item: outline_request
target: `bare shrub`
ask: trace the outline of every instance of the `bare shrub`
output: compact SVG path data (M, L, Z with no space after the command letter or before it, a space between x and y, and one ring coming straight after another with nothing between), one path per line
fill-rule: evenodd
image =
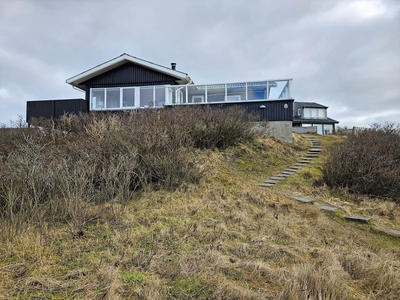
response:
M330 148L328 158L324 166L323 171L324 179L328 186L343 188L347 188L349 192L391 198L396 202L400 202L400 124L388 123L385 125L373 124L372 129L365 129L357 132L357 134L349 135L346 141Z
M7 157L4 163L0 163L0 197L1 217L10 222L6 229L7 237L11 237L24 228L23 223L26 226L32 222L37 222L42 223L46 210L45 208L52 195L55 188L53 177L54 173L50 166L50 160L46 152L47 144L42 144L40 138L36 139L30 136L26 136L20 141L16 142L15 148Z
M196 159L196 148L224 148L252 138L250 118L243 111L236 109L212 109L207 106L156 110L152 109L135 111L127 113L93 113L76 116L65 116L58 120L32 120L33 128L0 129L0 196L1 218L9 223L9 237L13 236L28 223L42 224L48 221L67 221L71 226L73 232L79 232L85 224L102 212L102 205L110 203L114 218L121 212L116 209L124 208L128 201L133 198L135 192L148 189L176 189L184 183L197 183L202 175Z
M58 211L58 217L67 220L71 226L71 232L75 234L81 231L84 225L93 217L88 213L90 205L94 203L96 195L95 179L96 173L96 165L91 164L84 160L80 160L72 162L64 159L57 166L57 171L56 180L58 187L58 193L57 202L52 206L61 208Z
M131 143L136 147L137 151L139 168L143 177L142 184L143 189L151 187L173 189L178 187L184 182L195 182L199 179L194 157L193 144L182 124L178 125L173 122L175 111L161 110L163 111L151 110L145 110L131 114L124 130L125 139L130 139ZM125 136L128 132L132 132L129 136Z
M255 116L248 114L244 110L237 107L231 107L227 108L221 107L211 107L207 105L205 106L183 107L173 108L174 112L173 114L174 122L187 130L188 135L193 141L195 147L200 148L215 149L213 148L223 149L236 144L239 142L244 142L253 139L254 134L252 121L255 121Z
M5 160L9 154L15 150L18 143L24 143L25 138L36 138L41 135L41 131L36 129L20 128L0 128L0 161Z

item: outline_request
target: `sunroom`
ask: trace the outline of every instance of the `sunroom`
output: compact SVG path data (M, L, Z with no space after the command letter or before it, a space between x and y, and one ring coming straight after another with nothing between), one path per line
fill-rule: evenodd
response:
M283 79L281 80L272 80L232 83L212 84L207 84L197 85L193 84L183 85L165 85L143 86L114 87L100 88L90 88L90 110L122 110L154 107L159 108L166 105L197 104L216 104L245 102L281 100L292 99L291 90L291 79Z

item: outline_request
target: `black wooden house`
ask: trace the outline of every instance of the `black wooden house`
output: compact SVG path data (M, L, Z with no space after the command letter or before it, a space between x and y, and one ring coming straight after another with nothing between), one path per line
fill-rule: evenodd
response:
M127 54L123 54L115 58L70 78L65 81L76 89L84 91L84 99L74 99L31 101L27 101L27 120L28 124L34 118L51 118L56 119L65 114L76 114L94 111L122 111L139 109L172 107L176 105L212 105L239 106L245 108L248 112L258 114L260 120L293 122L293 100L291 96L291 79L275 80L265 80L246 82L196 85L186 73L176 70L176 64L172 63L170 68L137 58Z

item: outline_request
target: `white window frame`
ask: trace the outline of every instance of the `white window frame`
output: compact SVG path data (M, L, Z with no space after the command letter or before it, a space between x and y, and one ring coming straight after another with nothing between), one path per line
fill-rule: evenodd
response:
M192 99L192 103L204 103L204 95L193 95L191 101ZM199 102L195 102L196 97L197 98L199 98L202 100Z
M225 101L230 102L237 102L241 101L241 95L227 95L226 98L227 100ZM230 98L234 98L232 97L238 98L238 100L230 100Z
M106 110L106 88L91 88L90 91L90 109L93 110ZM93 108L93 91L102 91L103 93L103 97L104 99L103 104L101 108ZM97 105L97 98L95 98L95 102Z
M135 108L136 102L136 87L123 87L121 88L120 89L120 108L123 109ZM133 89L134 98L133 105L134 106L124 106L123 103L123 98L124 90L130 90L128 89Z
M90 88L89 100L90 110L96 111L105 110L116 110L133 109L140 108L140 87L151 87L152 91L152 107L155 107L155 97L156 99L155 92L157 87L161 87L165 89L165 104L163 105L168 105L171 100L170 88L166 89L171 85L159 85L155 86L137 86L117 87L95 88ZM107 108L107 91L111 89L119 89L119 107L111 108ZM129 106L123 107L123 91L129 89L134 89L134 106ZM100 108L96 105L97 101L96 97L93 97L93 91L102 92L103 94L104 102L102 107ZM181 91L179 96L180 100L179 104L184 103L185 100ZM162 107L161 105L156 107Z

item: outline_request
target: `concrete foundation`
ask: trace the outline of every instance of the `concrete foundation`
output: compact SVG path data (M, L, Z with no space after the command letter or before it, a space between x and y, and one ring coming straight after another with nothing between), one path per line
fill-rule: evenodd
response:
M290 121L273 121L269 122L259 122L255 123L254 130L255 128L256 132L264 134L268 136L274 136L279 139L285 142L291 143L293 142L292 129L292 122Z

